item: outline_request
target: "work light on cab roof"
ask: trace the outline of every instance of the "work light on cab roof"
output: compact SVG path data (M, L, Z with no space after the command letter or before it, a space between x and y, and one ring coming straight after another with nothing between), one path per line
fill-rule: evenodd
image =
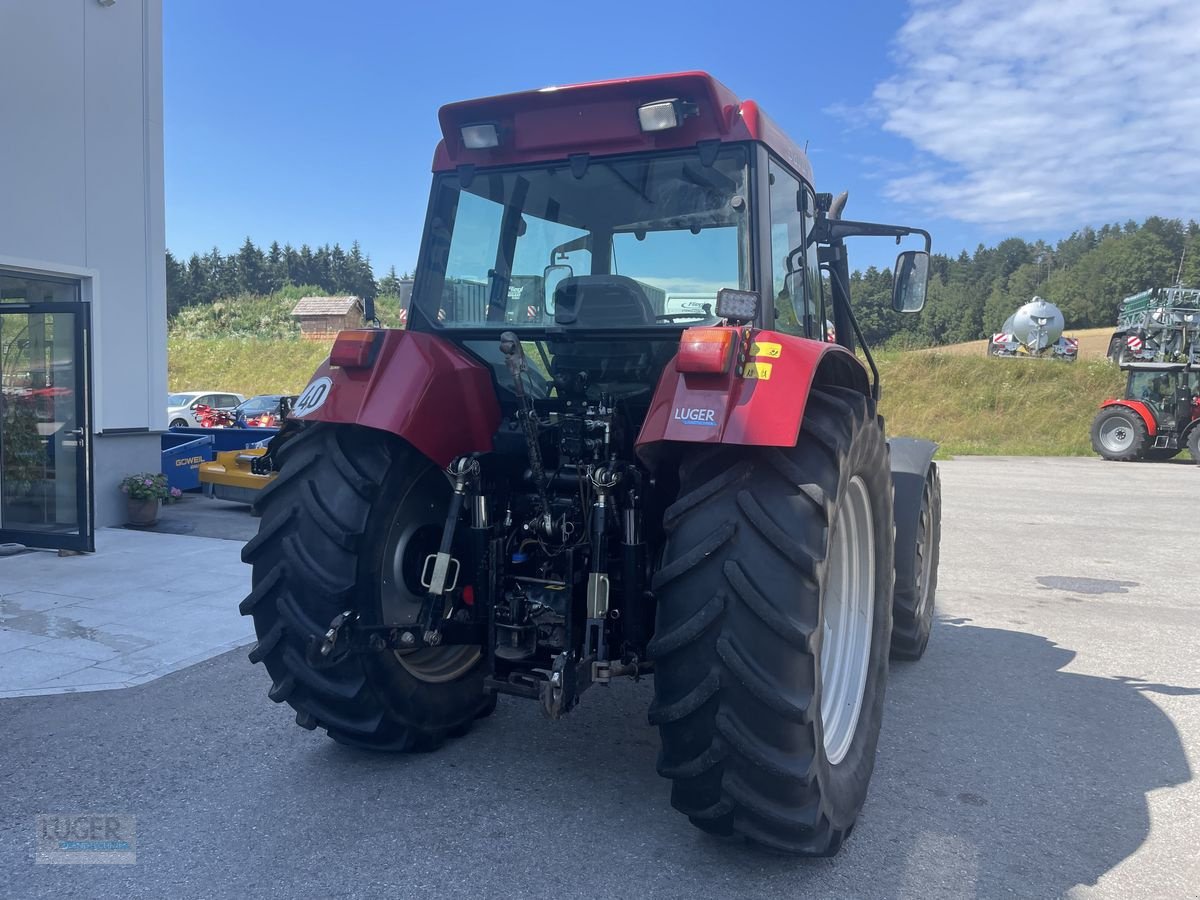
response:
M924 249L904 251L893 274L893 306L915 312L926 296L930 239L922 229L844 220L844 198L818 194L804 151L757 108L703 72L688 72L519 93L449 104L438 111L442 134L405 330L363 329L342 334L264 459L281 474L260 502L262 529L244 555L254 566L253 591L243 604L261 638L250 658L264 662L273 679L272 698L295 706L299 723L360 747L401 751L433 749L494 710L498 694L534 701L551 720L568 715L589 688L654 675L649 721L660 728L659 772L673 780L672 803L703 829L806 855L832 855L849 835L865 798L879 734L888 656L919 658L933 623L941 501L932 443L885 437L877 411L878 373L854 315L845 238L863 235L924 238ZM599 732L590 756L602 767L622 750ZM604 814L585 797L565 799L596 825ZM631 789L621 802L635 818L647 798Z

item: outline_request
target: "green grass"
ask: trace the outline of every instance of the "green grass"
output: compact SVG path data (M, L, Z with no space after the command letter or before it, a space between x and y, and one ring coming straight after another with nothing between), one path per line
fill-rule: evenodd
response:
M329 355L328 342L310 342L297 339L221 338L189 338L174 334L168 338L168 382L170 391L214 389L236 392L249 396L267 393L298 394L306 385L319 364Z
M881 412L886 416L888 434L925 438L939 442L942 456L964 455L1067 456L1092 454L1088 430L1102 400L1123 393L1124 374L1106 361L1080 361L1071 365L1047 360L1000 359L931 353L890 353L878 357L882 388Z
M931 353L884 352L878 358L883 389L881 410L886 417L888 434L927 438L939 442L942 455L1091 455L1088 428L1102 399L1122 393L1124 375L1107 362L1080 361L1072 365L1040 360L1003 359ZM307 342L292 338L190 337L174 330L168 342L170 390L209 389L236 391L248 396L260 393L299 393L328 352L328 344ZM540 367L540 359L531 351L529 359Z

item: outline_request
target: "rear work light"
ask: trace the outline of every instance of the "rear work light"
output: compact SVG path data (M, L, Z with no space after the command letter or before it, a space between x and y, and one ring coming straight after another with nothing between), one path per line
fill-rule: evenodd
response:
M726 328L694 327L685 330L682 335L677 361L677 370L686 373L722 374L728 371L733 352L733 348L738 341L739 333L736 329Z
M467 150L473 150L493 148L499 146L499 137L497 125L493 123L482 123L478 124L466 125L461 128L461 134L464 146Z
M676 98L644 104L638 108L639 124L643 132L654 132L672 129L681 125L686 118L698 115L698 108L696 104Z
M376 330L352 330L340 332L336 338L330 354L330 365L343 368L367 368L373 364L379 335L383 332Z

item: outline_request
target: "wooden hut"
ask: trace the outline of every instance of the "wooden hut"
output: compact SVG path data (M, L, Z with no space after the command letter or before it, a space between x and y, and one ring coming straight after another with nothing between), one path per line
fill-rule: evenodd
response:
M340 331L346 329L361 328L364 324L364 308L362 300L355 296L328 297L313 296L300 299L290 314L299 322L302 339L317 341L330 340Z

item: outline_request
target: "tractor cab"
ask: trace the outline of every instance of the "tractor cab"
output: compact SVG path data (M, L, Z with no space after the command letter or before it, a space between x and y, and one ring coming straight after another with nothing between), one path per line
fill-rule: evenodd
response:
M1196 406L1200 401L1200 370L1181 366L1157 369L1130 366L1128 372L1128 378L1125 399L1142 402L1153 410L1155 418L1161 429L1171 429L1191 422L1196 416Z

